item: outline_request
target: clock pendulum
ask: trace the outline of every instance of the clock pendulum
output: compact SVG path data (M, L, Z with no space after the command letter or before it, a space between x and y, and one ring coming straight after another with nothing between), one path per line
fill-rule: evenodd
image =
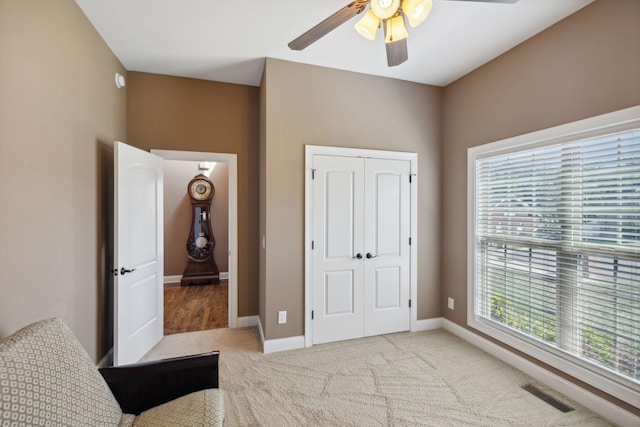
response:
M192 221L186 245L187 253L187 263L181 281L181 285L199 285L213 283L219 283L219 271L214 259L215 238L212 231L210 213L212 200L216 189L210 179L203 174L199 174L190 181L187 188L191 202L192 216Z

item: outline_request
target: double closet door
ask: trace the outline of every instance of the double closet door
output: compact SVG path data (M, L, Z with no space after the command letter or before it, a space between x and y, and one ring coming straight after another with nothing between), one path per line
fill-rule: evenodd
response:
M312 256L312 323L314 344L410 330L410 183L411 161L370 158L313 155L314 177L313 181L312 218L313 247Z

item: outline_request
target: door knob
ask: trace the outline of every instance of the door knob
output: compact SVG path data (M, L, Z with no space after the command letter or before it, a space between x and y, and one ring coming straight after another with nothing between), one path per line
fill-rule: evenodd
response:
M359 253L354 257L352 258L356 259L362 259L362 255Z
M371 259L376 257L379 255L372 255L371 253L367 253L366 256L367 259Z
M135 271L135 269L125 269L123 266L120 271L120 274L123 275L126 273L129 273Z

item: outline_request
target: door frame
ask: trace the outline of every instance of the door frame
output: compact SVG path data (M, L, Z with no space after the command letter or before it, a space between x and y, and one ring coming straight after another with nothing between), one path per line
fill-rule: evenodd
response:
M200 152L169 150L151 149L150 152L159 156L166 160L200 161L219 162L228 164L229 181L228 232L229 240L228 244L229 252L229 259L228 300L228 328L236 328L238 320L238 214L237 155L224 153Z
M380 150L325 146L305 145L305 249L304 253L305 275L304 279L305 301L305 348L313 345L313 332L311 314L313 306L313 259L311 252L313 221L313 155L321 155L399 160L408 160L411 166L410 205L410 235L411 239L410 256L410 277L409 281L411 302L410 313L410 331L417 330L417 252L418 244L417 221L417 186L417 168L418 162L417 153L411 152L400 152Z

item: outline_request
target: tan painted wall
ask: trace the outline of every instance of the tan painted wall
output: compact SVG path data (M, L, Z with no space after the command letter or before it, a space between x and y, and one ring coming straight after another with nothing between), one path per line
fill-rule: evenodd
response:
M191 161L164 161L164 276L179 276L183 274L187 259L186 242L191 225L192 217L191 201L187 194L188 183L197 175L203 172L198 169L199 162ZM215 192L211 207L211 220L215 241L214 258L220 272L228 272L228 165L224 163L218 163L212 172L210 176L215 188Z
M96 362L109 348L110 323L107 308L112 282L107 254L111 243L105 234L110 208L102 201L109 198L109 170L112 166L112 141L126 138L126 89L116 89L113 75L126 72L74 1L1 0L0 5L0 199L0 270L3 274L0 289L0 338L34 321L55 316L61 317L71 328Z
M258 315L258 287L259 181L259 88L247 86L135 72L129 72L127 108L127 143L144 150L157 149L225 153L237 154L238 166L238 268L238 316Z
M418 152L418 302L418 320L441 316L439 232L441 107L443 89L436 87L271 59L267 59L264 83L265 88L265 148L264 195L266 247L264 277L265 311L261 313L266 339L304 335L304 148L305 144ZM277 325L277 310L288 310L288 324Z
M214 251L215 260L220 272L229 272L229 266L229 177L228 164L220 162L216 165L215 169L211 172L210 178L214 184L216 190L211 208L211 217L213 232L215 237L216 243ZM255 267L258 267L256 262Z
M461 325L466 325L466 270L458 266L465 265L466 253L466 158L467 148L594 116L640 104L640 0L599 0L481 68L445 88L442 164L443 162L443 244L443 307L447 296L456 297L456 311L444 310L445 317Z
M466 269L460 266L466 266L466 158L468 148L490 142L606 113L640 104L640 0L599 0L449 86L445 90L442 162L442 304L444 316L462 326L466 326ZM446 309L446 297L455 297L455 311Z

